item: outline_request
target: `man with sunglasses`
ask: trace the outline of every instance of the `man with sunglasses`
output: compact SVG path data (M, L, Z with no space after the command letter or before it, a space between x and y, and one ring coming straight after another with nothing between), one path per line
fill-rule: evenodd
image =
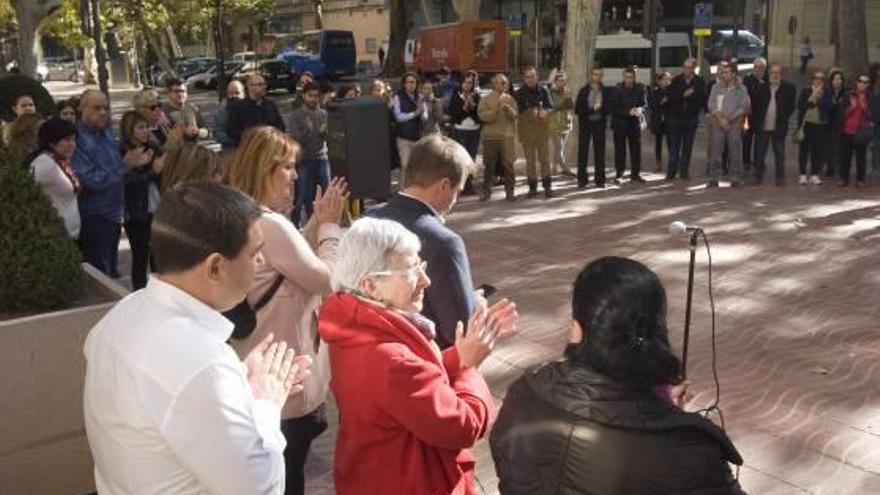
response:
M755 93L755 99L752 103L753 107L751 124L755 135L754 163L755 167L754 183L759 186L762 182L765 169L765 161L767 149L772 145L775 161L775 176L776 186L785 186L785 139L787 134L789 121L795 110L796 92L794 85L782 79L783 71L782 66L779 62L770 64L768 71L768 82L758 87Z

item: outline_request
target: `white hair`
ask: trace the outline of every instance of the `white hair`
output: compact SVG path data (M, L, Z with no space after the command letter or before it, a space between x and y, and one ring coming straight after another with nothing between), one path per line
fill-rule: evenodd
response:
M353 223L340 241L334 273L335 285L344 290L357 290L363 278L369 274L389 270L391 258L395 255L417 255L421 249L421 244L417 236L395 221L371 218L362 218Z

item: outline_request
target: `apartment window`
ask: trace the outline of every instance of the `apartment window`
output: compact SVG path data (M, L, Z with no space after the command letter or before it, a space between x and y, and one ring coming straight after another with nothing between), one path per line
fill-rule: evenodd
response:
M370 54L372 54L377 53L378 49L377 44L377 39L375 38L366 38L365 46L366 48L366 52Z

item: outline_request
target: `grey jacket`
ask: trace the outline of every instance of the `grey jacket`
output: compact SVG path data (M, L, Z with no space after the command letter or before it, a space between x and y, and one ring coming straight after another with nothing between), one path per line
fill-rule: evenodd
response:
M293 112L290 123L290 134L301 146L302 160L327 160L328 154L326 140L326 131L322 132L322 128L327 124L327 114L326 110L319 108L312 110L305 106L301 106Z
M742 83L737 83L729 87L720 82L713 85L709 96L708 105L710 114L714 114L719 113L734 124L741 125L744 117L749 114L751 104L746 87ZM712 123L718 123L714 118Z

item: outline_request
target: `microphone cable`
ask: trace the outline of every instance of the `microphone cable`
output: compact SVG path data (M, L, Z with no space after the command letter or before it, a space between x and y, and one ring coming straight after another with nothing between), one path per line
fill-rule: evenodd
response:
M720 406L721 390L717 366L716 325L716 308L714 296L713 281L713 264L710 244L708 238L702 229L699 233L706 249L708 260L708 294L710 303L711 315L711 366L715 390L715 397L708 407L707 407L696 412L707 418L715 411L718 415L720 422L721 429L727 434L724 414ZM740 474L740 466L736 465L734 478L738 483Z

